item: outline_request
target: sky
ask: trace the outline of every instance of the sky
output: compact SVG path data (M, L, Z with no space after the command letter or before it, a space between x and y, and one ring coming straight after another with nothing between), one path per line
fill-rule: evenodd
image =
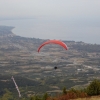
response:
M95 43L100 44L100 38L99 40L100 34L100 0L0 0L0 20L7 20L30 19L34 19L33 25L32 23L33 26L28 25L31 23L27 23L26 27L30 26L30 27L34 34L32 34L32 32L28 32L28 28L26 28L28 33L29 34L25 33L25 29L23 32L17 29L16 27L17 33L18 31L21 36L30 36L38 38L38 37L41 38L59 39L70 40L81 41L89 43ZM22 24L25 25L24 21ZM21 22L18 21L20 25Z

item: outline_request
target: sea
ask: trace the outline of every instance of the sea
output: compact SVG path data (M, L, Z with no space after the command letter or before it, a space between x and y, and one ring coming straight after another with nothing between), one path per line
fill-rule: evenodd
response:
M0 25L3 26L11 26L16 27L11 31L15 34L23 37L35 38L46 39L55 39L62 40L81 42L80 41L87 43L94 44L100 44L100 29L99 27L87 26L81 23L78 24L73 22L61 20L60 21L58 20L52 20L42 19L38 19L32 18L34 19L12 19L4 20L0 20Z

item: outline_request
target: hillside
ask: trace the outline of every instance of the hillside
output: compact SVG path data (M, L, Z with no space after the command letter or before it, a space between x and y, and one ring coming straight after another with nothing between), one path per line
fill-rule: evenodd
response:
M13 84L11 78L12 74L14 76L16 81L18 85L21 89L21 93L25 96L25 93L31 91L34 93L42 93L47 91L49 93L54 93L54 89L57 94L57 92L61 92L63 87L67 87L68 89L72 87L80 88L83 87L83 88L87 86L92 80L96 78L100 79L100 45L94 44L89 44L82 42L68 41L64 41L67 45L69 49L67 51L65 50L61 47L57 45L46 45L46 46L42 48L40 53L37 52L37 48L46 40L33 38L27 38L15 35L11 30L15 27L1 26L0 27L0 78L0 87L1 92L4 88L8 88L11 91L16 91L14 87L15 86L10 85ZM56 65L58 68L57 70L53 70Z

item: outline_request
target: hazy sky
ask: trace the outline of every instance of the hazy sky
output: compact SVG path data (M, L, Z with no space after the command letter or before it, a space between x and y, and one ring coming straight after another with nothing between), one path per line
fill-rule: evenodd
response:
M24 19L27 18L32 18L35 20L33 29L32 30L34 34L33 35L30 31L28 35L25 33L23 34L22 35L20 31L20 35L27 36L37 37L41 35L42 36L38 38L48 38L50 37L52 39L57 37L57 39L64 39L69 40L82 41L90 43L98 43L100 44L100 4L100 0L0 0L0 19L16 19L18 20L20 18Z

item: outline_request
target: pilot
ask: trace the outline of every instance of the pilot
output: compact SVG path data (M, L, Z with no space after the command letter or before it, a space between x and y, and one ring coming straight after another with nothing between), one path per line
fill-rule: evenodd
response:
M57 69L57 66L55 66L54 69Z

